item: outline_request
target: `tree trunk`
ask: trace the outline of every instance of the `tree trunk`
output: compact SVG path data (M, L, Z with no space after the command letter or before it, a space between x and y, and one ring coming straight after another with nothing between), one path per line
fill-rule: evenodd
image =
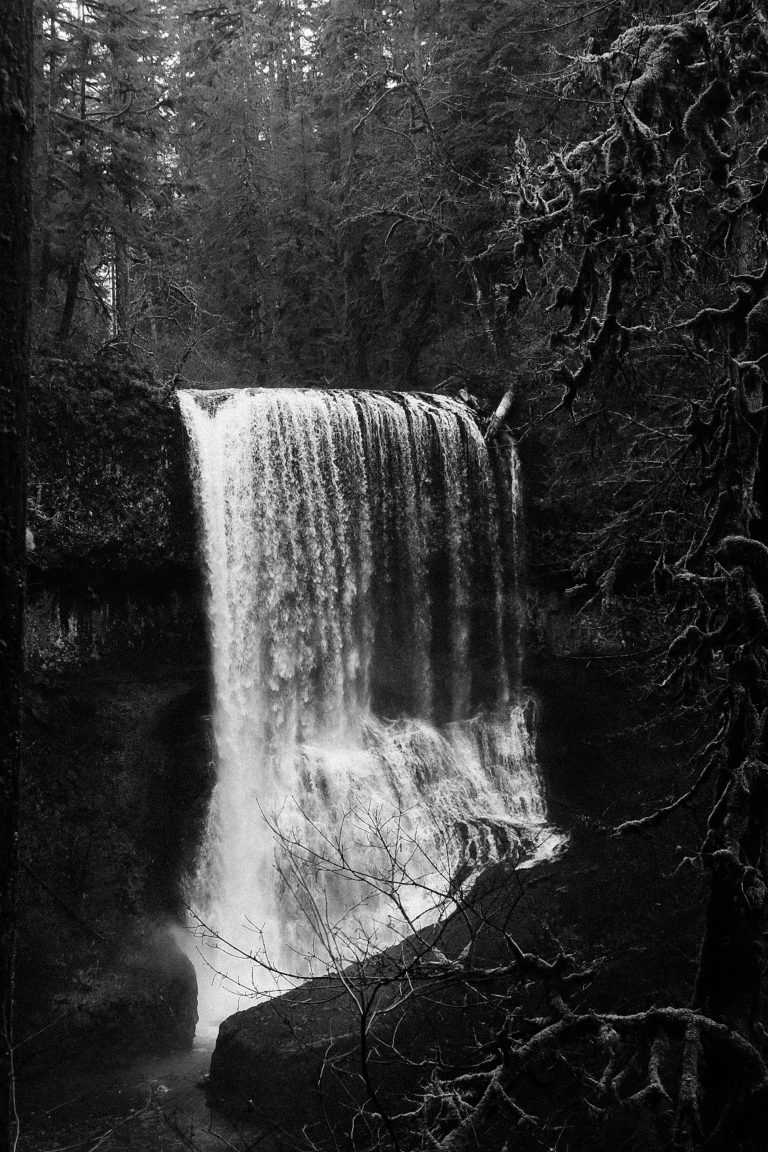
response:
M747 597L727 599L730 629L758 648L760 675L746 674L740 648L729 653L728 688L724 711L729 725L723 739L724 761L715 783L715 798L701 855L711 881L693 1005L748 1037L762 1024L765 989L765 945L768 922L768 860L768 784L765 767L768 750L764 719L768 708L768 645L759 642L750 608L752 601ZM748 541L762 482L758 470L768 432L763 414L752 413L748 421L743 417L730 434L727 479L730 490L742 496L722 534ZM743 573L744 584L765 602L760 577L750 561L751 553L736 553L739 563L727 553L723 555L723 569ZM768 336L761 333L751 345L735 344L733 355L757 361L768 353ZM768 387L763 387L762 406L768 401Z
M48 74L47 97L43 123L44 139L40 141L38 128L38 147L45 150L45 176L41 199L38 209L39 217L42 221L40 247L37 294L38 303L43 307L47 304L49 283L51 271L51 232L49 212L53 189L53 149L51 123L55 101L56 67L56 12L52 11L49 17L50 23L50 34L48 60Z
M33 44L32 0L4 0L0 34L0 175L0 319L0 715L4 719L0 729L0 998L0 1152L13 1148L18 1138L13 1071L13 984L18 860L17 856L21 719L22 641L25 578L27 385L29 366L29 340L32 134L33 130L32 75Z
M64 306L57 336L59 341L65 341L70 337L76 304L81 272L81 263L84 257L85 239L84 225L81 224L82 231L76 253L69 266L67 277L67 288ZM83 35L83 43L79 82L79 103L80 123L78 171L80 190L85 186L85 157L87 98L88 41ZM78 5L78 19L82 29L85 24L85 10L82 0Z
M67 276L67 290L58 333L58 340L63 341L68 340L71 331L77 299L80 277L80 259L79 254L70 266Z
M365 235L359 224L351 223L343 229L341 241L343 254L342 263L344 290L344 305L343 316L346 356L346 369L348 377L360 387L366 387L370 381L370 369L368 349L370 322L366 289L368 285L368 274L365 249Z
M413 73L416 80L420 82L423 78L423 65L421 45L421 29L418 5L418 0L412 0L411 7L412 31L413 63Z
M129 338L130 286L130 277L127 246L124 238L113 232L113 246L114 250L113 267L113 321L114 335L125 341Z

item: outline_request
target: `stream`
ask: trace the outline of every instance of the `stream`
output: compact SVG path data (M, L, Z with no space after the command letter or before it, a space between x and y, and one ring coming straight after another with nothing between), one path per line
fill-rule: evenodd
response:
M208 1105L205 1083L214 1041L206 1039L185 1052L139 1055L124 1063L112 1058L96 1061L94 1057L18 1072L17 1102L23 1125L17 1152L113 1152L127 1148L134 1152L175 1152L182 1148L204 1151L228 1149L245 1152L257 1147L265 1152L272 1146L267 1133L244 1118L239 1124L214 1113Z

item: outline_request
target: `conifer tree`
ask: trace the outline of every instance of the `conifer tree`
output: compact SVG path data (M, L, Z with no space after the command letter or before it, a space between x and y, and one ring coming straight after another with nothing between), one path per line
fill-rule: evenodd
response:
M165 90L162 54L172 48L164 37L165 6L116 0L92 5L85 0L74 7L49 0L40 33L44 71L38 86L38 112L45 129L38 143L37 254L39 304L52 310L50 326L63 341L70 337L79 304L87 299L103 334L128 334L131 267L145 256L149 240L147 221L163 168ZM64 298L50 299L52 275L61 281Z

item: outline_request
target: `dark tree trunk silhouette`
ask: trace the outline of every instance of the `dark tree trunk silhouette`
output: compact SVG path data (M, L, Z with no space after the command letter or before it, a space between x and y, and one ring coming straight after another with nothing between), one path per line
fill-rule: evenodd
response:
M77 300L80 278L80 261L79 256L70 266L67 276L67 289L57 338L61 341L68 340L71 332Z
M13 971L17 885L17 852L20 751L23 605L24 600L26 402L29 359L30 240L31 228L31 150L33 130L32 91L32 0L5 0L0 28L0 157L0 342L0 717L0 966L1 1011L0 1062L0 1151L16 1145L16 1120L13 1091Z

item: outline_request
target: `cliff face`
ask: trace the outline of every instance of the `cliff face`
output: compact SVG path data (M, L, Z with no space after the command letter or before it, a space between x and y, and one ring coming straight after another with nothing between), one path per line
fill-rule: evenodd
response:
M26 764L21 848L23 889L19 950L19 1009L24 1032L62 1015L65 1035L92 1042L98 1035L122 1047L147 1043L162 1046L190 1041L194 1028L194 974L173 943L171 925L180 923L184 872L192 864L210 789L206 636L195 548L195 528L181 425L173 393L156 385L146 373L124 363L47 360L37 364L31 408L29 518L31 532L26 643ZM62 1036L45 1033L45 1044L61 1045Z
M32 535L32 574L58 575L71 584L74 574L108 582L118 576L129 580L160 572L191 571L196 567L192 500L186 470L183 436L174 390L157 384L145 370L105 356L87 363L57 359L39 360L32 382L30 435L29 524Z

